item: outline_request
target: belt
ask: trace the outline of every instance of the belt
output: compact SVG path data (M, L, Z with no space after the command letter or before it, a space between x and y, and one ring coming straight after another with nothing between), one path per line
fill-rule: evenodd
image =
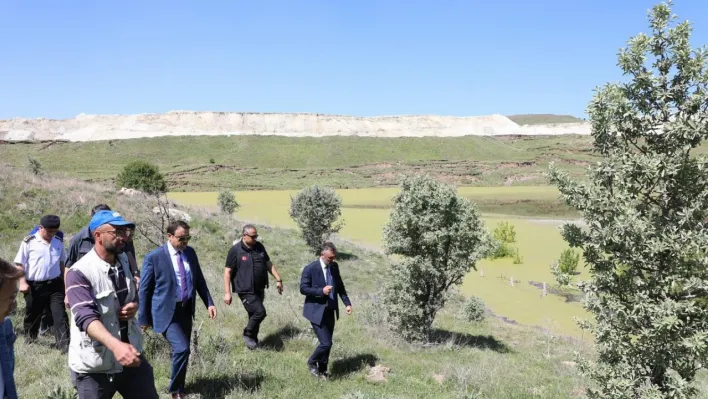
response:
M48 284L54 282L55 282L61 279L60 277L56 277L56 278L48 280L28 280L28 285L29 283L36 284Z

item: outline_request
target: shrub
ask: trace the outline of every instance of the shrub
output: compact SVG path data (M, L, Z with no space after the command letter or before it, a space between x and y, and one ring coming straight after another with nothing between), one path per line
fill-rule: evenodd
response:
M574 248L581 248L592 279L580 285L586 294L584 306L594 317L594 323L585 322L580 325L590 330L596 341L597 356L592 359L579 358L579 369L591 377L594 387L588 391L589 398L689 398L699 393L693 379L708 359L708 313L701 303L708 295L708 234L704 221L708 213L708 159L695 150L708 138L708 55L705 49L693 50L690 45L691 28L688 22L672 26L671 3L663 3L654 7L649 14L652 35L640 34L631 39L627 47L619 52L618 64L629 81L604 86L597 91L588 108L595 150L603 158L588 169L587 181L576 181L550 163L550 176L568 205L581 212L587 228L569 223L563 227L563 238Z
M393 206L388 223L384 227L384 248L387 254L395 254L401 259L393 263L385 277L384 294L388 321L393 330L409 341L429 340L433 321L437 312L444 306L448 291L452 286L459 285L464 277L475 265L478 260L488 255L491 248L491 238L485 230L476 208L470 201L458 195L455 187L441 183L427 176L416 176L403 179L400 192L393 198Z
M319 254L321 245L328 240L331 234L338 232L343 225L343 221L337 222L341 215L341 198L334 189L327 187L321 187L317 185L313 185L298 192L295 196L291 198L291 204L289 213L291 218L295 221L301 232L301 236L315 254Z
M472 322L479 322L484 320L485 316L486 307L483 301L479 297L472 296L465 302L464 309L465 317L467 321Z
M569 275L574 275L577 270L579 262L579 254L571 248L568 248L562 251L559 261L559 267L562 272Z
M215 160L214 158L210 158L209 161L210 164L215 164Z
M516 243L516 233L514 225L505 221L501 221L493 231L494 248L490 256L493 259L497 259L509 257L514 258L514 263L517 264L522 262L518 249L512 244Z
M559 286L564 287L570 285L572 279L572 275L568 273L564 272L557 262L553 262L551 266L551 272L555 278L555 279Z
M160 172L157 166L145 161L136 160L127 164L119 174L116 179L117 188L130 188L142 191L149 194L157 194L164 193L167 189L164 177Z
M218 202L221 212L231 215L238 210L240 206L236 200L235 195L232 191L223 189L218 193Z
M42 174L42 165L38 159L32 157L28 157L28 167L30 171L33 175L38 176Z

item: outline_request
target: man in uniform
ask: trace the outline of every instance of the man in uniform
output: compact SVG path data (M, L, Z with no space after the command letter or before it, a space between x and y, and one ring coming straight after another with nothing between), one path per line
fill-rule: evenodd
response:
M49 307L45 309L42 315L40 324L39 335L44 335L50 333L52 329L53 325L53 321L51 311ZM37 233L40 229L40 225L36 224L33 228L27 235L33 235ZM55 236L58 239L63 242L64 240L64 235L62 231L58 230Z
M258 236L256 228L252 225L248 224L243 227L241 240L234 243L227 256L224 277L224 286L225 292L224 303L229 306L232 301L232 291L237 293L249 317L248 322L243 332L244 341L249 349L255 349L258 345L258 334L260 325L266 316L266 310L263 305L264 295L264 289L268 287L268 271L276 280L278 293L282 295L283 285L279 273L271 261L262 243L257 241Z
M44 215L40 221L40 228L35 234L26 236L23 240L14 261L16 265L24 270L26 276L20 279L20 290L25 296L26 307L23 326L25 335L30 342L36 340L40 326L40 319L47 308L51 309L56 346L59 350L67 350L69 340L68 317L65 310L65 300L64 269L66 258L66 254L62 241L55 237L60 225L60 217L53 215Z

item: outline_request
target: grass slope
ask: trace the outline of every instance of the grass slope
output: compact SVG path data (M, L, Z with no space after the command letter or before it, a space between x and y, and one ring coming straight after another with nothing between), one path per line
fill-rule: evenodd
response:
M426 172L460 185L484 186L548 184L546 174L548 163L553 160L578 174L594 159L590 153L590 138L586 136L523 137L489 137L471 136L455 138L381 138L353 137L293 138L274 136L259 136L207 137L186 136L75 143L0 143L3 162L17 166L26 165L29 156L40 161L46 170L85 180L110 184L125 164L136 159L151 160L166 174L170 191L216 191L222 187L236 190L301 188L313 180L339 188L383 187L396 185L400 173Z
M300 270L312 257L294 231L261 226L260 233L285 281L285 294L280 296L269 290L266 301L268 315L261 330L264 348L254 352L246 351L240 336L247 317L239 305L227 307L222 303L221 280L223 259L240 225L229 218L194 209L186 209L194 217L191 233L219 312L217 320L208 321L201 307L194 327L202 326L188 377L188 386L194 397L211 398L239 397L268 398L332 397L343 398L478 398L565 398L581 394L586 384L574 367L563 363L572 359L572 351L590 352L590 348L579 346L578 342L519 326L509 325L492 317L482 324L469 324L459 315L461 297L456 296L436 320L437 336L435 342L427 347L409 345L390 334L384 326L382 304L379 298L380 276L387 263L382 255L340 241L342 273L354 304L354 315L340 317L335 334L331 370L334 378L328 382L312 380L304 363L317 343L309 325L301 316L302 297L297 290ZM40 179L14 169L3 167L0 172L0 256L12 259L21 239L42 213L52 212L61 215L68 240L88 219L86 215L93 204L105 201L134 220L144 218L149 209L141 199L116 195L97 186L70 180ZM48 347L50 340L45 338L37 345L27 346L21 334L16 344L17 359L16 378L22 398L44 398L56 387L71 391L65 358ZM155 368L158 389L165 398L169 377L169 350L163 338L149 332L146 354ZM371 383L365 379L368 368L376 363L392 368L387 382ZM151 246L138 236L138 255L142 256ZM21 324L19 312L12 317L17 327ZM18 308L22 311L24 304L20 297Z
M571 115L542 114L520 114L516 115L512 115L506 116L514 122L520 125L554 124L561 123L579 123L584 122L584 120Z

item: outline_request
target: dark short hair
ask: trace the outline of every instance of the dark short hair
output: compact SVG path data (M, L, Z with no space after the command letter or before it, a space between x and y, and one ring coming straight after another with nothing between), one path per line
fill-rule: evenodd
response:
M245 235L252 229L257 230L255 226L251 224L247 224L243 226L242 230L242 234Z
M17 280L25 275L24 271L20 269L14 265L4 259L0 258L0 288L4 282L8 280L12 281L13 280Z
M331 242L325 242L321 247L321 253L326 251L329 250L336 254L337 252L336 246Z
M185 221L181 220L177 220L170 222L167 228L166 232L171 235L174 235L176 231L179 227L181 227L186 230L191 228L190 227Z
M91 216L95 215L96 212L104 210L107 211L111 211L111 208L106 204L98 204L94 206L91 211Z

